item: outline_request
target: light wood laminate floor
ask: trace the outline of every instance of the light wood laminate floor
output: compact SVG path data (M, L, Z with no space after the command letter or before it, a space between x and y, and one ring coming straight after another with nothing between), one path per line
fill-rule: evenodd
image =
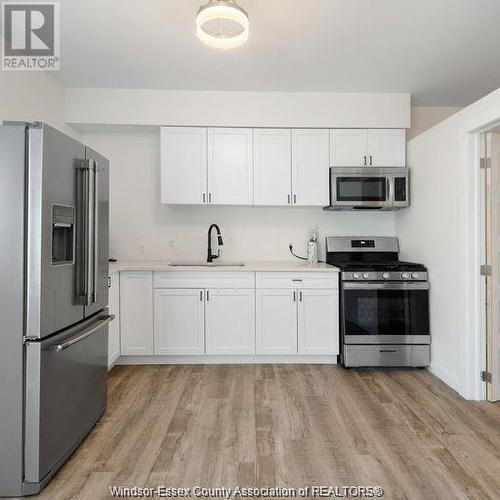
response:
M385 498L427 499L500 498L500 407L489 403L467 402L426 371L354 371L326 365L199 365L191 366L118 366L110 372L108 409L100 422L79 449L38 497L50 499L91 499L110 498L109 486L233 486L363 485L381 485L385 491Z

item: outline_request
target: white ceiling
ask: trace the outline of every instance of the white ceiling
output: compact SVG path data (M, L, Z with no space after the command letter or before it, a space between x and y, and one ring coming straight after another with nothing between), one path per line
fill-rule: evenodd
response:
M194 17L202 0L61 0L61 29L62 71L53 75L67 86L204 90L338 91L410 92L416 105L466 105L500 86L500 0L237 0L250 13L250 41L244 46L227 52L203 46L194 33Z

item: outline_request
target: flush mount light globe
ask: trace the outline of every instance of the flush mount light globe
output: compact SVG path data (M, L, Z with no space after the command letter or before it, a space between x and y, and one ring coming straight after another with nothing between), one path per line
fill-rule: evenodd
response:
M248 16L245 10L238 6L234 0L209 0L206 4L201 6L196 17L196 30L198 38L205 44L212 47L224 49L228 49L235 48L243 44L247 41L249 32L249 21Z

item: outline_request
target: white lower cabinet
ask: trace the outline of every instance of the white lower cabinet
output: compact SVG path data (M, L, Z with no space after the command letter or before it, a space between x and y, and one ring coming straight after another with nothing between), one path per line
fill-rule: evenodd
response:
M120 283L120 277L118 272L111 272L110 277L109 303L108 305L110 314L114 315L116 317L109 323L108 332L108 368L111 368L120 355L120 289L119 291Z
M206 289L205 322L206 353L215 355L232 354L255 354L255 289Z
M110 298L110 312L119 315L120 325L116 323L110 328L110 364L118 357L118 348L121 356L229 356L274 355L333 356L339 353L338 296L338 273L313 272L238 272L229 280L229 271L212 272L186 271L184 277L182 271L122 271L119 277L113 274Z
M296 291L288 289L257 289L256 294L256 350L257 354L297 354L297 318Z
M261 289L256 291L257 303L256 314L257 322L256 326L257 354L292 354L315 355L335 355L339 353L338 296L338 289Z
M120 325L121 355L151 355L154 353L153 344L153 275L152 271L127 271L120 274Z
M339 353L339 343L338 290L327 289L325 290L320 289L314 290L302 289L298 291L299 296L298 307L298 353L306 355L334 355Z
M159 355L197 355L204 354L205 349L204 342L204 290L198 289L156 289L154 293L154 354Z

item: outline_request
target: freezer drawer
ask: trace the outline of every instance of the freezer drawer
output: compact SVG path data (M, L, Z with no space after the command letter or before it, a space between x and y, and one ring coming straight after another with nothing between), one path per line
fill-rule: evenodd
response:
M107 398L107 364L108 324L112 318L105 310L95 316L61 333L43 340L28 343L26 349L25 456L25 481L29 483L38 483L54 473L70 455L92 428L105 409Z
M427 367L430 363L430 345L408 345L384 344L382 345L344 345L342 357L343 364L347 367Z

